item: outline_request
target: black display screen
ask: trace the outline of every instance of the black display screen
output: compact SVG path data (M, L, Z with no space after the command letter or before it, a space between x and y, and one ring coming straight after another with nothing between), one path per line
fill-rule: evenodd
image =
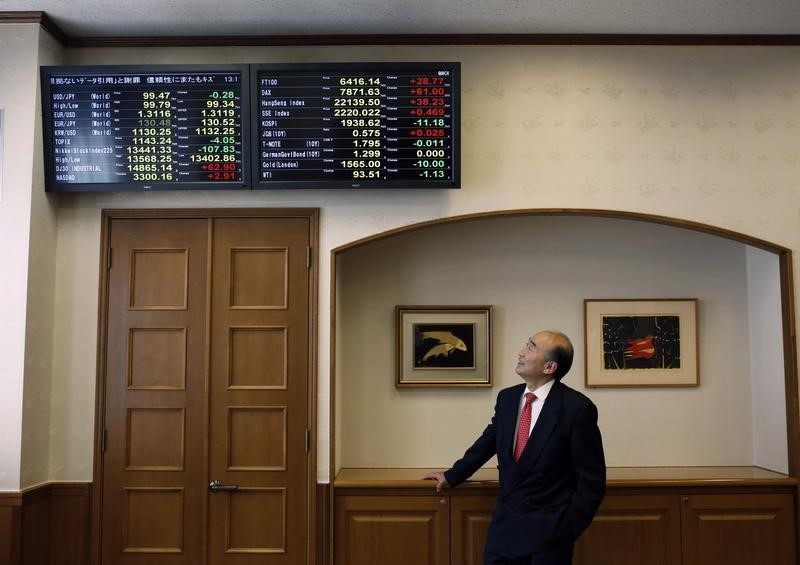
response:
M61 191L166 190L185 189L221 189L250 188L248 66L152 66L41 67L45 147L46 189Z
M459 126L460 63L356 63L352 64L252 65L252 71L254 188L456 188L460 187L459 164Z

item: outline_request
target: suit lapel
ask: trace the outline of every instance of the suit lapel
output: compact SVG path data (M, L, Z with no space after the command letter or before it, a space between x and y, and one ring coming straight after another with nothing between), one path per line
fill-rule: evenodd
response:
M497 454L498 458L506 459L513 464L514 460L512 456L514 452L514 442L516 439L514 436L514 430L517 425L517 415L519 411L519 400L522 396L522 392L525 388L525 383L514 387L511 394L505 395L505 401L502 412L502 421L498 423L498 429L508 430L500 436L501 438L500 453Z
M548 394L541 412L538 418L516 468L516 478L524 476L537 460L555 428L558 422L563 405L562 386L561 382L556 382Z
M503 410L503 414L502 429L507 431L502 437L501 453L498 456L508 460L513 465L513 453L515 438L515 431L521 397L525 388L525 384L514 386L512 394L506 394L506 403Z

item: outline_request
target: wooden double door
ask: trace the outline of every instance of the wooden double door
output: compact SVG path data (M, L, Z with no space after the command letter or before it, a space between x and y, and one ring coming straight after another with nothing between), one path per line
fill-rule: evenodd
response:
M311 452L312 301L311 239L317 235L314 211L276 212L272 215L229 212L221 216L154 218L109 217L107 223L108 259L103 424L101 444L100 561L103 565L296 565L309 562L309 535L313 505L309 491L313 473Z

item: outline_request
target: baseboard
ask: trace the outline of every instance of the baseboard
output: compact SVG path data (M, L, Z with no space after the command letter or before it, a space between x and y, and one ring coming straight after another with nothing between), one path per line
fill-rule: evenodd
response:
M0 564L17 565L85 565L88 561L90 520L91 483L49 482L15 493L0 493Z
M21 518L22 498L20 493L0 493L0 563L12 565L20 565L21 541Z
M328 483L318 483L316 486L316 529L317 533L316 546L316 565L327 565L332 562L331 557L331 511L332 507L331 502L331 485Z

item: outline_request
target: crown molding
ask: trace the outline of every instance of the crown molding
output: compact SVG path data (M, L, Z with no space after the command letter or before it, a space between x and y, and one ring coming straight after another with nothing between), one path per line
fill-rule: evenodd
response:
M713 35L689 34L385 34L285 35L157 36L68 36L44 11L0 11L0 23L38 23L65 47L78 48L166 47L293 46L352 46L385 45L625 45L680 46L800 46L800 35L758 35L736 34Z
M74 47L192 47L233 46L327 46L390 45L626 45L703 46L800 46L800 35L684 35L604 34L362 34L358 35L281 35L259 36L160 36L138 37L70 37L69 46Z
M64 46L70 45L71 38L65 34L57 24L43 11L0 11L0 24L37 23Z

